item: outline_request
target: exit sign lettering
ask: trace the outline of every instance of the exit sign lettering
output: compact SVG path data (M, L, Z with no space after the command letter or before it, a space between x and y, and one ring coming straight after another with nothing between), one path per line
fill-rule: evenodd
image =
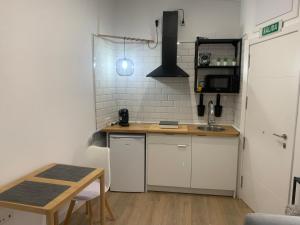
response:
M278 22L271 24L262 28L261 32L261 36L263 37L267 35L274 34L272 33L280 32L282 28L282 21L278 21Z

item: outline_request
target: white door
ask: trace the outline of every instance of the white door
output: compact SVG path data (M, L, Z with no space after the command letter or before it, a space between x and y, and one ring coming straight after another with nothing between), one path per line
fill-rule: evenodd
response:
M243 178L242 199L256 212L275 213L282 214L288 202L293 151L295 127L297 115L298 94L299 82L299 68L300 60L298 47L299 43L299 34L296 32L279 37L263 42L254 44L250 46L250 56L251 58L248 82L248 105L246 113L246 122L245 126L246 146L243 155Z

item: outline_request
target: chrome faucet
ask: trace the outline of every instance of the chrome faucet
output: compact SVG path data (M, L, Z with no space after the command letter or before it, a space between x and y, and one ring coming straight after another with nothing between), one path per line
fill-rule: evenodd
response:
M208 106L208 126L212 126L215 122L215 113L213 101L209 101Z

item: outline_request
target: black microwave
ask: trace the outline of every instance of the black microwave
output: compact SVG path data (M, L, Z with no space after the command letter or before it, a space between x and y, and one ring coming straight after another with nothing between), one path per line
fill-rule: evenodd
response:
M232 75L207 75L205 78L205 92L215 93L219 92L220 93L238 93L239 89L239 80L237 80L236 76Z

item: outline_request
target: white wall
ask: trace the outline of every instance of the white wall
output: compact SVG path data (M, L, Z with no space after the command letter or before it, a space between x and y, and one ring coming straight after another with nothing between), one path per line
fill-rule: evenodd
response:
M258 32L260 28L273 22L277 22L278 20L282 20L285 22L284 26L288 26L296 22L299 22L299 0L275 0L277 1L269 0L241 0L241 25L243 34L248 36L249 38L253 38L258 37ZM260 23L257 21L265 21ZM276 15L280 15L277 18ZM292 9L290 8L292 4Z
M258 8L257 6L256 9L256 17L255 21L257 25L258 24L264 23L270 20L270 18L275 18L281 15L287 14L288 13L292 11L293 7L293 0L259 0Z
M97 8L99 13L98 14L98 33L109 33L113 32L114 28L112 25L115 17L115 1L117 0L98 0L100 5L100 8Z
M92 41L91 34L97 32L99 12L100 10L100 20L108 14L107 8L109 0L54 0L50 1L40 0L31 0L26 1L18 0L14 1L0 1L0 100L1 104L0 111L0 169L1 173L0 180L0 186L50 162L84 164L84 155L88 140L91 135L95 130L95 118L93 88L92 57ZM28 224L35 225L42 224L42 218L25 213L16 213L14 225ZM102 25L106 23L100 23L100 29L109 30ZM100 8L103 1L105 8Z
M223 38L240 37L240 0L150 0L116 0L116 6L117 12L115 15L115 31L117 34L149 38L150 37L155 38L154 20L162 18L162 11L175 10L181 8L185 10L185 16L186 26L179 29L179 41L195 41L196 36L203 36L211 38Z
M242 0L241 3L241 18L240 20L242 28L242 32L244 35L247 34L249 35L253 30L255 26L255 15L256 1L252 0Z
M161 44L154 50L150 50L145 43L127 43L127 55L134 61L135 67L135 72L133 76L129 77L120 77L115 72L115 65L113 64L113 74L107 76L108 73L99 65L97 69L97 128L101 129L106 123L112 119L114 112L116 115L115 105L105 99L105 95L111 100L110 92L115 88L115 98L118 108L127 107L129 111L131 121L156 122L160 120L177 120L183 123L192 123L207 122L206 117L197 117L197 107L199 95L194 93L193 87L194 83L194 43L197 36L204 36L212 38L236 38L240 37L240 1L208 0L203 0L199 1L191 0L166 0L160 1L156 0L152 1L140 0L116 0L116 10L114 14L114 28L113 32L117 35L122 35L155 39L154 19L161 19L164 10L174 10L180 8L185 10L186 27L179 27L179 40L191 42L182 44L178 46L178 64L190 75L190 79L182 78L160 78L156 79L144 77L150 72L161 64ZM224 95L222 101L224 108L224 112L222 118L217 118L218 123L232 124L239 119L235 119L235 110L239 110L237 95ZM106 42L106 45L96 51L105 53L110 45L110 50L116 47L116 56L115 60L123 55L123 48L122 44ZM206 94L205 103L212 99L215 101L215 95ZM106 81L113 76L115 84ZM105 92L104 97L99 96L101 92ZM111 64L110 57L105 63ZM161 41L161 23L159 29Z

